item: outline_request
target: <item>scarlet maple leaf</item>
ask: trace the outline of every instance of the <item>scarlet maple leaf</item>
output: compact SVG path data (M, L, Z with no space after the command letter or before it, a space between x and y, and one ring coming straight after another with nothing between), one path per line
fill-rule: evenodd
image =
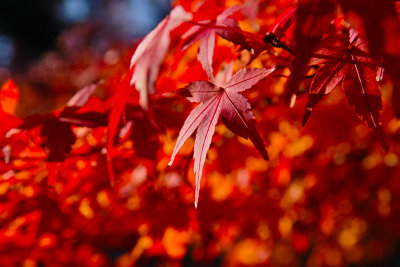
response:
M76 137L71 127L72 125L79 126L96 128L96 127L107 124L106 115L94 111L90 111L81 113L78 111L88 102L89 98L97 88L99 84L93 84L85 87L79 91L70 99L65 108L62 109L53 113L43 114L34 114L24 119L23 123L18 126L19 129L26 130L32 129L41 125L41 135L44 139L43 146L47 147L49 152L48 161L61 162L65 160L68 153L72 150L72 145L76 142Z
M184 10L181 6L176 6L166 18L158 24L156 28L149 33L142 41L137 48L131 60L131 68L135 68L132 77L131 84L135 84L136 89L140 92L140 100L142 107L147 108L148 104L147 102L148 94L154 93L154 84L158 75L160 66L168 50L170 42L170 32L174 29L182 24L183 22L188 21L192 18L192 15Z
M382 107L381 95L379 89L379 84L377 80L377 66L371 57L365 43L358 37L358 33L350 28L349 36L328 36L322 43L328 46L318 50L311 64L323 64L317 71L312 81L309 91L309 98L303 119L303 124L305 124L309 117L313 107L318 103L323 96L330 93L341 81L349 104L354 107L357 114L375 133L379 139L383 147L387 150L387 145L384 140L384 135L380 125L380 120L379 111Z
M194 151L194 171L196 175L196 181L195 204L196 208L198 202L202 170L205 162L206 154L209 148L216 125L220 116L221 116L224 122L228 122L227 126L231 129L243 136L251 140L264 158L268 160L268 155L261 137L256 129L255 118L249 103L245 97L239 93L250 88L262 79L268 76L275 69L259 69L255 68L247 69L244 68L237 72L231 79L227 78L228 82L221 82L216 79L216 84L206 81L195 81L179 91L180 94L186 97L189 101L198 103L201 102L196 108L191 111L180 131L169 165L171 166L177 153L185 142L193 133L197 129Z

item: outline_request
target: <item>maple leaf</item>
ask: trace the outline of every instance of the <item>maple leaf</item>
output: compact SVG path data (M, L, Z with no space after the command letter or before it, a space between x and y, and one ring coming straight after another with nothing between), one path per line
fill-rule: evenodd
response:
M361 20L361 23L355 23L355 26L361 25L364 26L365 33L371 53L376 58L382 57L383 61L383 65L385 68L385 72L389 74L393 82L393 91L392 102L397 117L400 117L400 55L399 51L400 39L400 23L395 7L396 1L385 0L381 1L368 0L360 1L348 1L340 0L339 2L347 16L359 15L355 18Z
M43 146L47 147L49 154L48 161L61 162L65 160L67 154L71 151L72 147L76 140L76 137L71 128L71 125L79 126L92 127L92 128L107 124L105 114L101 114L97 112L91 112L77 113L78 109L84 106L88 102L89 98L97 88L97 83L83 88L74 95L68 102L66 107L59 111L47 114L35 114L27 117L18 127L19 129L26 130L41 126L41 135L44 139Z
M182 49L184 50L199 40L200 40L198 54L198 59L211 82L215 81L212 64L216 38L216 34L220 35L223 38L250 50L251 48L246 41L246 32L240 30L237 22L232 18L230 16L243 9L254 6L258 1L253 0L246 3L233 6L226 9L213 20L200 21L197 25L192 26L182 37L184 39L182 43ZM262 41L259 43L263 44Z
M41 136L45 139L42 145L48 148L49 155L48 158L49 161L56 161L60 162L65 160L66 156L71 150L72 145L76 142L76 138L71 128L71 125L65 122L63 122L56 116L52 114L36 114L26 118L22 124L18 128L22 130L32 129L40 125L41 127Z
M351 28L348 35L336 36L338 35L329 36L322 42L326 46L316 52L311 64L323 64L317 71L312 81L309 91L309 97L303 120L304 125L309 117L313 107L318 103L323 96L330 93L343 80L342 86L347 98L349 104L354 107L357 114L375 133L379 139L383 147L387 150L387 145L384 140L384 135L380 125L380 120L379 111L382 107L381 95L379 89L379 84L376 78L377 74L377 66L371 57L365 43L358 37L358 33Z
M250 105L246 98L239 93L250 88L273 72L274 68L268 69L240 69L230 80L231 75L227 74L229 80L225 82L216 79L216 84L206 81L194 81L178 92L190 101L197 103L201 102L197 107L192 110L181 129L170 161L168 165L171 166L177 153L185 142L193 133L197 129L196 138L194 148L194 170L196 177L195 205L197 208L200 186L200 181L207 151L208 151L216 125L220 116L222 117L224 122L228 122L228 127L236 132L240 132L240 135L251 139L263 157L267 160L268 156L261 137L257 131L255 125L255 118Z
M329 1L313 0L299 0L296 12L296 24L294 33L295 45L295 57L292 64L293 68L292 73L289 80L288 79L285 101L289 102L293 105L296 93L298 89L300 78L303 74L302 72L316 46L322 38L323 34L329 31L330 22L333 18L334 10L334 1L330 0Z
M135 84L136 89L140 92L140 102L143 108L148 108L148 94L153 94L155 90L154 85L158 75L160 66L168 50L170 42L170 32L182 24L183 22L188 21L192 18L192 15L184 10L182 6L176 6L167 17L158 24L156 28L147 35L138 46L131 60L131 66L134 70L131 81L131 84Z

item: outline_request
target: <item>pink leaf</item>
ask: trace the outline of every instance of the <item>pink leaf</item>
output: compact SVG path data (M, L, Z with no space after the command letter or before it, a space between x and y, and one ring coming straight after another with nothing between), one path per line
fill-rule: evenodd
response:
M79 91L75 94L73 96L68 102L66 105L66 106L71 107L81 107L87 102L89 98L94 92L97 89L98 85L99 84L93 84L86 86Z
M273 69L241 69L227 82L219 78L220 86L206 81L194 81L184 88L179 90L178 93L186 97L192 102L201 102L189 115L184 124L179 134L169 165L172 165L176 155L184 143L193 133L197 129L194 151L194 170L196 177L196 182L195 205L197 208L200 186L200 182L207 152L210 146L217 122L220 116L227 127L244 138L250 138L263 157L267 160L268 156L263 141L256 128L255 120L249 103L246 98L237 93L248 89L267 76L272 73ZM227 73L224 77L230 77L231 68L227 68Z
M206 101L217 94L218 94L219 87L207 81L196 81L191 83L187 86L181 89L179 89L178 93L183 96L187 98L189 101L197 103Z
M203 37L200 40L198 55L198 60L199 60L209 79L213 82L215 81L214 77L212 64L215 45L215 33L210 31L207 31Z
M158 24L158 26L144 38L137 48L131 60L131 67L135 69L132 77L131 84L135 84L136 89L140 92L140 102L143 108L147 108L148 104L148 94L153 94L155 91L154 84L159 72L160 66L168 50L170 42L170 32L182 24L183 22L188 21L192 18L192 15L184 10L181 6L176 6L166 18Z
M213 134L221 112L221 101L224 95L225 94L219 94L212 99L213 103L214 104L210 105L206 113L198 128L194 148L194 172L196 176L195 208L197 207L199 195L200 185L203 167L205 162L206 154L210 146Z
M213 99L202 103L194 109L191 112L185 121L184 124L181 129L177 140L175 146L171 159L168 165L171 166L174 160L177 153L186 141L193 133L202 121L209 111L210 108L214 103L216 99L215 96Z

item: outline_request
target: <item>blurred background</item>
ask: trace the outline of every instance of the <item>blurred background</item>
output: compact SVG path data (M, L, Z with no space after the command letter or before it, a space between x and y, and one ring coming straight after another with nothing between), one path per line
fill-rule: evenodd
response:
M209 152L201 187L201 198L198 210L193 207L195 178L191 161L193 153L193 138L182 149L173 166L168 165L180 127L190 110L189 102L175 97L160 97L154 103L156 125L141 108L127 106L128 121L113 154L114 173L118 176L119 187L110 188L105 151L107 127L72 127L52 118L45 117L43 134L37 127L27 132L17 132L0 145L4 160L0 163L0 266L75 266L111 266L209 266L335 266L400 266L400 123L386 107L381 115L391 150L385 152L374 140L367 127L355 115L341 90L335 90L318 106L305 127L301 123L307 96L299 97L293 109L275 103L273 99L284 90L286 80L284 76L263 81L246 95L254 108L261 134L268 144L269 162L264 161L254 149L253 145L219 125ZM15 81L22 97L15 112L21 117L53 111L65 105L72 94L85 86L104 80L112 84L96 92L88 106L100 114L112 104L105 95L113 95L119 88L121 77L129 67L130 58L139 40L165 17L170 8L170 0L0 0L0 84L10 77ZM47 132L63 150L73 142L72 151L64 162L47 162L42 140L47 138ZM182 64L201 71L201 64L196 61L197 50L195 46ZM278 6L260 9L260 18L276 17L284 8ZM187 72L182 68L173 74L177 81L195 77L196 71ZM176 84L165 68L159 83L174 88ZM384 103L389 103L391 88L383 87ZM50 175L58 176L54 187L47 185ZM265 2L286 6L292 2L266 0ZM219 63L227 53L216 53ZM269 58L263 58L257 64L265 64ZM15 264L23 260L24 265Z
M28 1L22 0L1 0L0 5L0 67L9 68L13 71L20 71L25 69L27 65L38 59L45 51L57 48L57 43L62 32L78 25L91 24L97 29L92 45L101 48L110 39L126 42L131 42L136 37L146 35L170 10L170 0L32 0Z
M63 106L73 93L87 85L105 78L102 72L104 66L108 66L118 63L122 59L126 60L131 55L122 55L121 53L131 52L139 40L156 26L169 12L171 4L171 0L18 0L0 0L0 85L10 78L15 80L21 90L21 102L16 111L18 116L25 117L37 113L43 113L51 111Z

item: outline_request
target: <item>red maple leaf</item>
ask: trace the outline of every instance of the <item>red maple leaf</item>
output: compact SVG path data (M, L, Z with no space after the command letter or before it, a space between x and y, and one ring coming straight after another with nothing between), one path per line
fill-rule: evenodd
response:
M253 0L243 4L233 6L226 9L214 19L201 21L192 27L182 36L183 40L182 45L183 50L187 48L199 40L200 40L198 54L198 58L210 81L214 82L214 77L212 65L215 45L216 35L217 34L227 40L239 45L245 49L252 50L250 43L254 45L258 45L258 53L265 49L265 44L254 35L241 30L237 21L230 16L239 11L250 7L254 8L257 1ZM250 38L252 42L248 42L247 38Z
M362 25L364 27L360 29L360 32L365 29L365 37L367 41L372 55L376 58L382 58L385 71L391 78L393 82L393 92L392 101L396 116L400 118L400 55L399 51L400 39L400 21L395 7L396 1L385 0L381 1L366 0L362 1L349 1L341 0L339 1L346 15L362 21L362 23L355 23L355 27Z
M18 126L19 129L26 130L32 129L39 126L41 127L41 135L44 139L42 145L48 148L48 161L63 162L66 158L67 154L71 151L72 147L76 140L76 137L71 128L71 125L95 128L107 124L106 115L95 111L79 112L79 109L83 107L88 102L89 98L97 88L99 84L92 84L83 88L74 95L66 105L66 107L61 110L46 114L34 114L24 119L23 123Z
M197 207L199 195L201 175L207 152L209 148L216 125L220 116L222 117L224 122L228 122L227 126L242 136L250 138L263 157L267 159L268 155L263 143L262 139L256 129L255 122L255 118L249 103L245 97L239 93L250 88L262 79L268 76L275 69L260 69L253 68L249 69L242 69L235 74L231 79L229 74L226 75L225 82L216 80L216 84L206 81L195 81L179 91L180 94L186 97L190 102L202 103L192 110L181 129L170 161L169 166L172 164L177 153L185 142L193 133L197 129L194 151L194 171L196 175L196 182L195 205Z
M294 32L295 45L294 52L295 56L292 63L292 73L288 81L285 99L286 102L291 102L291 106L294 103L295 97L299 87L300 79L303 75L304 68L316 46L323 36L329 30L330 22L334 17L334 1L309 0L300 0L298 3L295 15L296 21ZM282 23L282 27L287 25L286 23ZM281 31L276 28L277 33Z
M387 145L384 140L384 135L380 125L380 119L379 112L382 107L382 102L377 79L377 74L378 66L371 57L365 43L358 37L358 33L350 28L348 35L335 35L326 37L322 43L324 47L317 51L311 63L323 65L318 69L309 89L309 98L303 119L303 124L305 124L309 117L313 107L318 103L323 96L330 93L343 80L342 86L349 104L353 106L358 116L372 129L379 139L383 147L387 150Z

